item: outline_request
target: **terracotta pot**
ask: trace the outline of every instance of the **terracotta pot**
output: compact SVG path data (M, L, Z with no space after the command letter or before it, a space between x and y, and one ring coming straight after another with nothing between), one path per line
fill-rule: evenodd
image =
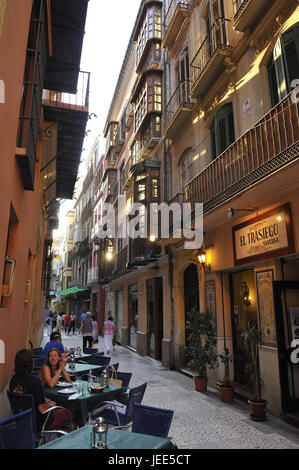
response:
M194 377L194 379L195 387L196 391L201 392L206 392L207 390L207 386L208 378L206 377Z
M251 416L253 420L254 419L258 419L257 420L261 419L261 420L266 418L265 411L266 413L267 402L264 400L259 401L261 402L256 402L256 400L248 400L248 402L251 408L252 412Z
M233 401L234 397L234 391L233 387L230 387L218 386L218 389L220 393L220 398L223 403L230 403Z

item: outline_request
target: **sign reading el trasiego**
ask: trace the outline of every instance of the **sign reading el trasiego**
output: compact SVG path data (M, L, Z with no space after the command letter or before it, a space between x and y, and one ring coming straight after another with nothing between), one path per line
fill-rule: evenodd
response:
M233 236L235 264L241 264L266 258L285 255L294 251L294 245L292 231L290 209L289 204L285 204L246 222L233 228Z

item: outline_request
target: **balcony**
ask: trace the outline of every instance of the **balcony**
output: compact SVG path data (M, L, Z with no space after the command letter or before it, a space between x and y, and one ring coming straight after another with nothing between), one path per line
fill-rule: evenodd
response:
M252 0L238 0L237 4L238 8L236 13L234 17L234 29L238 31L244 32L247 28L256 27L260 19L262 19L264 15L265 10L273 4L273 0L258 0L260 1Z
M168 139L172 139L176 136L177 132L181 129L188 118L191 114L192 108L192 104L189 97L190 95L190 80L185 80L180 83L170 99L165 109L164 120L164 136Z
M232 47L229 43L227 32L227 25L230 20L224 19L218 19L213 25L201 45L190 65L190 69L192 81L191 93L190 94L191 98L197 98L205 94L214 82L218 79L224 69L223 62L223 58L231 56L232 52Z
M121 124L118 126L118 130L116 135L114 148L112 153L114 154L114 160L116 160L120 153L125 141L126 137L126 131L124 130L122 125Z
M38 18L32 17L30 21L30 28L25 61L22 97L19 114L19 125L17 138L15 155L17 163L19 167L22 183L25 190L34 190L35 170L37 155L37 149L39 138L41 109L43 85L45 78L45 70L48 51L48 34L45 8L43 2L41 4Z
M110 202L111 199L113 195L113 191L116 183L116 174L117 170L115 169L110 169L104 182L103 183L103 201L106 202Z
M299 120L298 105L292 101L292 92L267 114L253 127L235 142L188 184L185 189L186 202L190 202L193 206L197 202L204 203L204 214L269 176L273 175L286 166L298 159L299 149Z
M163 26L163 38L162 45L163 49L170 49L174 43L180 32L188 16L188 13L190 2L189 0L171 0L169 7L166 14Z
M137 157L138 161L145 158L150 155L155 146L160 142L162 136L161 133L161 122L160 117L154 116L150 116L144 125L142 130L140 134L139 147L138 153ZM158 123L157 121L158 118Z
M89 237L87 237L80 243L79 247L79 251L78 249L79 256L85 257L92 252L92 244Z
M116 256L116 275L119 276L125 273L127 268L128 254L128 246L127 246L121 250Z
M146 71L150 70L154 70L158 69L160 64L161 58L161 42L153 41L151 42L150 42L146 50L146 54L143 55L143 60L139 62L137 69L136 67L136 72L141 75Z
M106 149L105 154L106 158L109 158L110 153L115 146L117 133L118 131L118 122L112 121L108 123L108 126L104 136L106 139Z
M122 120L124 129L127 132L129 132L133 123L134 119L134 109L131 103L129 102L127 106Z
M126 188L128 187L130 180L130 169L133 165L132 159L130 158L129 158L126 163L124 167L123 172L121 176L121 186L122 190L128 189Z
M87 120L88 118L89 94L90 73L81 71L78 78L78 86L76 94L44 90L42 103L44 114L44 118L48 123L57 122L58 126L57 148L56 169L56 198L72 199L80 162ZM45 135L51 133L51 125L43 131Z
M134 267L143 266L151 262L157 261L160 256L161 251L161 247L155 245L146 238L138 238L134 239L129 239L129 266Z

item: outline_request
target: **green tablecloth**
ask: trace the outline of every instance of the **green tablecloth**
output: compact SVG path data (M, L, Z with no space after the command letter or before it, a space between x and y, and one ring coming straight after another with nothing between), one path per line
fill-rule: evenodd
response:
M82 360L82 361L89 362L90 358L91 360L92 355L90 354L85 354L83 353L79 356L75 355L75 362Z
M176 446L168 439L126 431L113 429L108 429L107 439L108 449L172 449ZM92 426L89 425L68 434L38 448L39 449L90 449L90 435L92 431Z
M88 374L90 369L91 371L92 369L92 373L103 370L103 366L94 365L90 364L85 364L75 363L75 369L70 369L69 364L66 365L66 371L73 375L75 374L79 376L84 374Z
M87 391L87 382L80 381L85 384L86 391L85 395L78 398L74 400L68 400L69 395L58 393L61 387L47 388L44 389L44 393L46 397L53 401L55 401L58 406L62 406L71 410L74 414L76 418L77 422L80 427L84 426L88 420L88 413L95 407L99 405L104 401L110 401L115 399L119 396L122 391L122 387L113 386L109 386L105 391L98 393L91 393Z

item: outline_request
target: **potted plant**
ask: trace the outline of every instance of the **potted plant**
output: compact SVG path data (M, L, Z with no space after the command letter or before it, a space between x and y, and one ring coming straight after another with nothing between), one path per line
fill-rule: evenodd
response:
M203 392L207 390L207 368L212 369L217 362L217 355L215 354L216 340L216 334L214 324L209 313L202 313L195 309L193 309L188 314L187 327L189 344L186 348L188 354L192 359L186 364L190 369L197 372L196 376L194 376L195 388L198 392Z
M230 379L230 375L229 366L230 362L232 362L232 356L230 356L228 348L225 345L224 349L224 353L223 354L219 354L218 356L220 360L224 365L224 375L223 380L222 382L217 384L218 385L218 389L220 393L220 398L222 402L226 403L230 403L233 401L234 395L234 391L233 386Z
M249 322L247 327L242 333L242 342L245 350L248 355L250 362L248 370L249 375L249 379L253 386L255 395L254 399L248 401L252 411L251 418L255 420L263 420L267 418L265 414L266 410L267 402L261 398L261 390L264 383L260 371L258 348L261 341L261 336L256 321Z

